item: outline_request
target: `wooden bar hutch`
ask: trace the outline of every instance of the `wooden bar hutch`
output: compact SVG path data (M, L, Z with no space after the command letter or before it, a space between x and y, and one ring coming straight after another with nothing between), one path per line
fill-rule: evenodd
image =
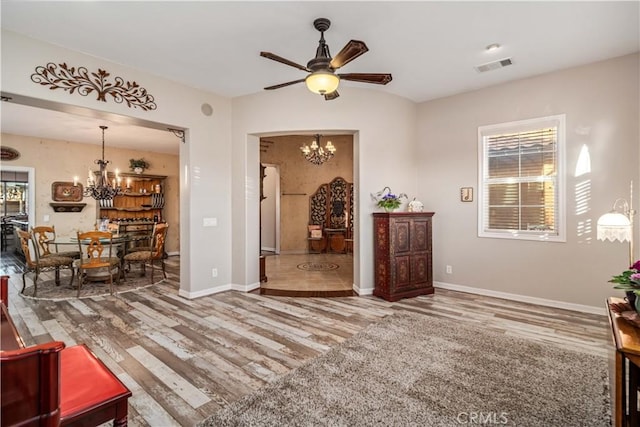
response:
M118 224L118 234L129 233L150 233L155 223L164 221L164 207L165 203L164 192L166 176L158 175L127 173L118 174L122 178L121 185L125 193L110 200L99 201L97 208L97 221L108 219L110 224Z

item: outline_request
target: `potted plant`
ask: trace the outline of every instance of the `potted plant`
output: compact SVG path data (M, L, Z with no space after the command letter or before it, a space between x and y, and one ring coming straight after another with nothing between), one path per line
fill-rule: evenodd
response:
M144 170L149 168L150 164L142 158L138 159L130 159L130 170L136 173L141 174Z
M633 309L640 312L638 305L640 305L640 301L636 298L640 293L640 259L631 266L620 274L612 277L608 282L616 284L613 288L625 291L627 298L627 300Z
M376 202L377 206L381 207L387 212L391 212L399 208L402 202L402 199L406 199L407 195L405 193L401 193L397 195L392 193L389 187L384 187L381 191L375 194L371 194L372 199Z

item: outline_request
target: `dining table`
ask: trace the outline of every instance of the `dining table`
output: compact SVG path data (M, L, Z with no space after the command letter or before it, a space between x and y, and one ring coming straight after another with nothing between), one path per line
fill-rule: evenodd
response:
M120 278L124 279L124 257L128 252L132 248L140 242L148 242L151 236L135 234L114 234L112 237L112 252L115 248L115 252L110 255L120 258ZM88 271L86 275L86 279L93 282L104 281L109 279L108 269L97 269L94 271ZM49 241L50 245L71 246L78 247L78 238L75 236L58 236L55 240ZM75 260L73 268L78 269L80 260ZM81 246L89 244L89 240L79 242ZM81 257L87 255L81 249ZM108 243L108 239L104 239L103 243ZM108 252L103 255L108 257Z

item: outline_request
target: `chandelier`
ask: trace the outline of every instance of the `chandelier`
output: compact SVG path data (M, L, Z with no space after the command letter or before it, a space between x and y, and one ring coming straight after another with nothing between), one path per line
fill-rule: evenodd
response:
M99 165L99 173L96 180L91 170L89 170L87 181L87 185L83 193L85 197L89 196L97 200L110 200L119 195L123 194L122 188L120 186L121 177L120 179L117 168L116 170L115 177L111 183L109 182L107 168L109 161L104 159L104 152L105 146L104 133L108 126L99 126L102 130L102 158L95 160L95 164Z
M331 141L327 141L326 145L324 148L320 146L320 140L321 136L320 134L316 134L314 139L310 146L306 145L301 146L300 149L306 159L310 162L316 165L320 165L333 157L336 150L335 146L333 145Z

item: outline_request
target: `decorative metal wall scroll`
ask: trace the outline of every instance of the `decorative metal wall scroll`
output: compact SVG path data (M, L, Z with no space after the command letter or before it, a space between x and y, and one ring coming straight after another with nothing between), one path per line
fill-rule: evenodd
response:
M49 63L45 66L39 66L35 68L36 73L31 75L31 80L35 83L46 86L51 90L62 89L72 94L76 92L83 96L96 92L98 101L106 102L107 94L117 103L125 103L128 107L139 108L145 111L154 110L158 107L154 101L154 97L148 93L146 89L136 83L127 81L120 77L115 77L112 82L108 82L110 73L100 69L96 72L90 72L84 67L68 67L66 63L59 64Z
M183 143L185 142L185 131L180 129L170 128L166 128L170 131L177 137L180 138Z

